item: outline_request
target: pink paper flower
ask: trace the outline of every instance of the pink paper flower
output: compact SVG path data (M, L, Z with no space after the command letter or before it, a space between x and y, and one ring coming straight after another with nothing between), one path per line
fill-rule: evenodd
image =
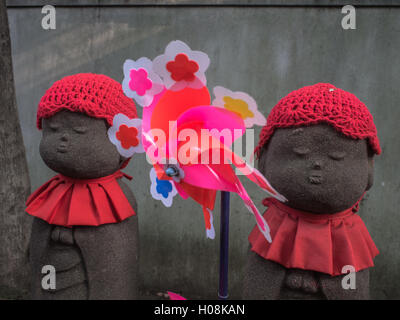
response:
M130 72L130 78L129 87L132 91L136 91L136 93L140 96L144 96L147 90L151 89L152 85L152 81L148 79L148 75L146 70L142 68L141 68L137 70L133 69Z
M153 71L153 62L147 58L143 57L135 61L130 59L126 60L123 67L124 73L124 78L122 83L122 87L125 94L127 96L134 99L140 106L145 107L149 106L153 101L154 97L164 89L163 83L159 76Z

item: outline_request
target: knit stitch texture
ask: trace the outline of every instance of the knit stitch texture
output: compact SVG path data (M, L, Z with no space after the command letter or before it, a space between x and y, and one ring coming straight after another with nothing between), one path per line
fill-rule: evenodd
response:
M314 85L301 88L290 93L279 101L277 105L272 109L267 119L267 123L263 128L260 134L259 143L255 149L255 153L259 157L262 148L267 145L275 130L278 128L305 126L326 122L338 131L353 139L368 139L369 144L374 153L381 154L381 149L377 135L377 131L372 116L366 106L354 95L328 83L319 83Z
M130 118L137 118L137 111L134 102L124 94L120 83L105 75L88 73L82 73L64 77L60 80L55 82L46 92L39 102L37 113L37 126L39 130L42 129L41 118L49 118L64 108L73 112L80 112L92 117L105 119L110 126L112 126L114 116L119 113L122 113Z

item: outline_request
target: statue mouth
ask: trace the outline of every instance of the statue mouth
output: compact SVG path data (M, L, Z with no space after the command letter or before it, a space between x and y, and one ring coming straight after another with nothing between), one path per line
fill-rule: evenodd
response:
M312 175L308 177L309 182L312 184L322 184L323 180L323 179L321 175Z
M57 152L62 153L66 153L67 151L67 145L65 144L61 144L57 147L56 151L57 149Z

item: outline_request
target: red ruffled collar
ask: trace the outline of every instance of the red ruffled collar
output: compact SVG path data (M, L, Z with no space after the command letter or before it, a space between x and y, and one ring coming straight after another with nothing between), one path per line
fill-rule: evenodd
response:
M343 274L341 269L347 265L351 265L358 271L373 266L373 259L379 252L369 234L361 218L355 213L358 208L358 203L351 208L335 214L315 214L294 209L287 206L273 198L267 198L262 203L269 207L263 215L270 227L271 231L272 243L268 243L256 227L252 231L249 238L253 251L266 259L277 262L288 268L294 268L317 271L335 276Z
M30 195L26 203L26 212L51 224L64 226L68 227L80 225L89 226L96 226L104 224L120 222L136 213L134 211L119 185L117 179L124 177L131 179L133 178L119 170L111 175L95 179L73 179L60 174L54 177L37 189L34 193Z

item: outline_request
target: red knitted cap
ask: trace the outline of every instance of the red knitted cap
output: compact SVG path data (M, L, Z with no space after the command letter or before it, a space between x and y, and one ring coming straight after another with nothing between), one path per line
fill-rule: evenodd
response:
M42 129L41 119L50 117L61 110L66 109L75 112L81 112L86 114L91 117L101 118L105 119L110 126L112 126L114 116L119 113L122 113L130 118L137 118L137 112L134 102L123 93L121 84L107 76L99 74L86 73L82 73L64 77L60 80L55 82L46 92L39 102L37 113L37 126L39 130Z
M369 144L374 153L380 154L381 150L373 118L366 106L354 95L330 84L326 83L319 83L314 85L305 87L294 91L290 93L279 101L277 105L272 109L267 119L267 123L263 128L260 134L259 144L255 149L255 153L259 158L261 149L268 143L276 128L294 127L310 125L324 122L333 126L336 130L353 139L368 139Z

